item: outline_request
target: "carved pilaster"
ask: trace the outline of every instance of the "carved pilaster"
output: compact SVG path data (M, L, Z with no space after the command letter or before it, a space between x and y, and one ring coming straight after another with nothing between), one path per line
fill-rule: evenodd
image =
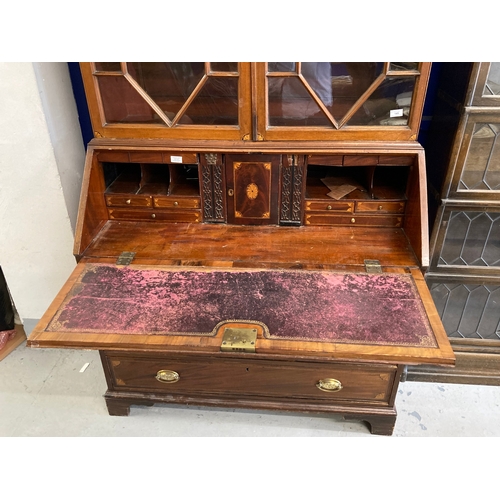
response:
M281 195L280 222L283 224L291 224L296 225L300 224L302 211L302 192L304 169L304 163L302 158L297 155L288 155L286 161L281 170Z
M292 202L291 215L291 221L301 222L302 206L302 192L303 186L304 166L302 162L298 162L298 164L294 166Z
M207 222L225 222L225 208L223 195L224 191L223 180L223 169L220 156L214 153L206 154L202 157L202 193L204 220Z

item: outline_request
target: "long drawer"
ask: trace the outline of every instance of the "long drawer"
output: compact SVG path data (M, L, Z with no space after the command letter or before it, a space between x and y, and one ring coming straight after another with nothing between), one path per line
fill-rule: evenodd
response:
M118 353L102 353L111 389L121 391L138 391L152 393L193 396L198 395L221 395L247 397L295 398L300 399L333 401L389 403L397 369L397 365L379 365L371 363L362 363L289 361L254 359L250 356L238 358L213 357L197 354L171 354L173 355Z

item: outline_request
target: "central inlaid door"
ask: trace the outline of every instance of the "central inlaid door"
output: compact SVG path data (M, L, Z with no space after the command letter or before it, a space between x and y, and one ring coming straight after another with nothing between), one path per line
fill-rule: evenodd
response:
M255 225L264 224L278 224L279 190L279 176L281 156L277 155L226 155L226 171L227 205L228 223L235 224Z

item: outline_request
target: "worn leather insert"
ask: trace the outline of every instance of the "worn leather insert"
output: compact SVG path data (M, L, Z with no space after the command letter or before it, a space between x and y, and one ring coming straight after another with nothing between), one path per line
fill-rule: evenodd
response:
M437 345L411 274L381 274L277 270L235 270L170 268L89 264L76 282L45 331L161 335L215 335L217 325L222 321L234 320L257 321L266 325L265 337L274 339L423 347L433 347Z

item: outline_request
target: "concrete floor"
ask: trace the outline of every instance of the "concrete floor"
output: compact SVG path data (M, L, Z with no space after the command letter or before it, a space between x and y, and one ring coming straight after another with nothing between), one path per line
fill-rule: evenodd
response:
M31 349L22 345L0 362L0 436L7 437L35 436L66 437L130 436L239 437L369 437L381 439L385 437L371 435L363 422L345 421L339 416L307 415L228 409L215 409L169 405L146 407L133 406L129 417L112 417L108 415L103 395L107 389L98 353L94 351L51 349ZM500 387L410 382L401 383L396 402L398 417L393 436L430 437L475 437L500 436ZM91 363L84 372L79 372L85 363Z

